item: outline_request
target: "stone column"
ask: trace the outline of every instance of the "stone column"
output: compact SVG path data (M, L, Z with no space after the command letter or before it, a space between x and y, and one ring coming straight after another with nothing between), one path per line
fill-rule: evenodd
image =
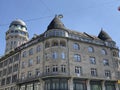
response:
M105 90L105 81L102 81L102 90Z
M86 80L86 82L87 90L90 90L90 80Z
M73 90L73 78L71 77L68 81L68 90Z
M39 79L40 83L40 90L44 90L44 84L45 82L41 79Z

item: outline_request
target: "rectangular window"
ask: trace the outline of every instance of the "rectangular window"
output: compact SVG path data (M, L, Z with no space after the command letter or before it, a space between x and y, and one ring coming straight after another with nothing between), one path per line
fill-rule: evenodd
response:
M15 64L13 67L13 72L19 71L18 70L18 64Z
M5 76L7 72L7 69L3 69L3 76Z
M2 77L2 71L0 71L0 77Z
M46 66L46 73L49 73L50 71L50 67L48 66Z
M36 76L40 76L40 69L36 69Z
M61 55L62 60L64 60L66 58L65 53L66 52L62 52Z
M28 60L28 65L29 67L33 65L33 60L31 59Z
M110 78L111 77L111 73L110 70L105 70L105 77Z
M26 57L27 55L26 51L24 51L22 55L22 57Z
M14 57L14 62L19 60L19 54L16 54Z
M58 66L57 65L53 65L53 72L58 72Z
M75 73L78 74L82 75L82 67L78 66L75 66Z
M7 77L7 79L6 84L10 84L11 82L11 77Z
M103 65L105 66L109 66L109 61L106 59L103 60Z
M9 59L9 64L13 63L13 58L9 58L8 61Z
M89 59L91 64L96 64L96 62L95 57L90 57Z
M4 61L4 66L7 66L7 60Z
M3 62L0 63L0 68L4 67L3 66Z
M39 44L36 48L36 51L37 53L40 52L41 49Z
M28 77L31 77L32 76L32 72L30 71L28 71Z
M36 64L39 64L40 62L40 56L36 56Z
M25 68L25 62L22 62L22 68Z
M95 68L91 68L91 76L97 76L97 69Z
M58 56L57 52L53 52L52 55L52 56L53 59L57 59L58 57Z
M5 79L4 77L1 81L1 85L5 85Z
M33 49L32 47L29 51L29 55L33 55Z
M25 76L25 74L23 73L21 73L21 79L24 80Z
M12 66L11 66L9 67L8 68L8 72L6 73L11 74L12 72Z
M17 75L18 74L12 76L12 83L16 82L17 80Z
M61 65L61 72L66 72L66 65Z

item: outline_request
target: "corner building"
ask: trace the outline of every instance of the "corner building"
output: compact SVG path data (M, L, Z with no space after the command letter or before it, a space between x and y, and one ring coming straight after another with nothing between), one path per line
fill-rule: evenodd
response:
M120 90L118 80L120 79L119 62L119 50L116 45L115 41L113 41L111 37L103 30L102 29L98 35L99 36L96 36L90 35L84 32L84 33L74 31L66 28L59 18L59 16L55 16L48 26L46 31L42 34L38 35L35 35L32 39L28 40L28 34L26 30L25 29L24 35L22 35L26 38L24 38L25 42L21 43L19 46L12 49L2 57L0 59L0 81L1 81L0 85L0 90ZM16 23L19 24L21 27L21 23ZM25 23L24 26L26 27ZM15 33L14 30L13 33Z

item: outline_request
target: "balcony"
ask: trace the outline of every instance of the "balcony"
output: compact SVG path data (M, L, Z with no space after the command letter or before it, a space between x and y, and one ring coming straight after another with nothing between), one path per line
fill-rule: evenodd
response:
M40 78L43 79L51 77L64 77L69 78L70 76L69 77L68 73L54 72L50 72L48 73L43 73L39 75L34 75L27 77L21 78L17 80L16 84L20 84L29 82L38 81L39 81Z

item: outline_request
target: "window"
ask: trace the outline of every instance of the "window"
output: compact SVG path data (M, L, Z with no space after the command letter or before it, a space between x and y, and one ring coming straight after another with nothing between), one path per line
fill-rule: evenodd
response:
M31 59L29 59L28 64L29 67L33 65L33 60Z
M105 66L109 66L109 61L106 59L103 60L103 65Z
M66 72L66 65L61 65L61 72Z
M0 63L0 68L4 67L3 66L3 62Z
M36 76L40 76L40 69L36 69L36 70L35 74L36 72Z
M0 77L2 77L2 71L0 71Z
M91 68L91 76L97 76L97 69L95 68Z
M13 67L13 72L19 71L18 70L18 64L15 64Z
M40 56L36 56L36 64L39 64L40 62Z
M5 76L7 72L7 69L3 69L3 76Z
M11 64L13 62L13 58L9 58L9 64Z
M8 68L8 72L6 73L11 74L12 72L12 66L11 66L9 67Z
M62 52L61 55L62 60L66 59L65 58L65 52Z
M94 52L94 51L93 47L89 46L88 48L88 52Z
M40 52L41 49L39 44L36 48L36 52Z
M58 41L52 41L52 46L58 46Z
M57 52L53 52L52 55L52 56L53 59L57 59L58 57L58 56Z
M90 57L89 59L91 64L96 64L96 62L95 57Z
M105 77L110 78L111 77L111 73L110 70L105 70Z
M26 57L27 56L27 52L25 50L22 55L22 57Z
M50 47L50 43L48 42L45 43L45 48L46 48Z
M69 80L65 79L60 78L62 79L57 79L45 80L45 89L43 90L68 90L68 81Z
M53 72L58 72L58 66L57 65L53 65Z
M75 50L79 50L80 48L79 44L75 43L73 45L73 49Z
M10 84L11 82L11 77L7 77L7 79L6 84Z
M60 41L60 46L62 47L66 47L66 45L65 41Z
M23 80L25 78L25 74L23 73L21 73L21 79Z
M28 84L26 90L33 90L33 84Z
M46 66L46 73L49 73L50 71L50 67L48 66Z
M29 51L29 55L33 55L33 49L32 47Z
M102 55L107 55L107 53L105 49L102 49L101 51Z
M19 54L18 54L14 56L14 62L19 60Z
M7 66L7 60L4 61L4 66Z
M30 71L28 71L28 77L31 77L32 76L32 72Z
M25 62L22 62L22 68L25 68Z
M1 85L5 85L5 79L4 77L1 81Z
M80 55L76 54L74 54L74 60L78 62L82 61L81 60L81 59Z
M34 90L40 90L41 89L40 84L41 83L36 82L38 83L34 83Z
M76 74L80 74L81 76L82 72L82 68L79 66L75 66L75 72Z
M17 75L18 74L12 76L12 83L16 82L17 80Z

